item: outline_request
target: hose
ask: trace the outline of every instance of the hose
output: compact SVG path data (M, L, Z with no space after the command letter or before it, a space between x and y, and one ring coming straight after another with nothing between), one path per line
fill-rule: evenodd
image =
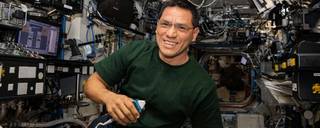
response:
M37 128L42 127L50 127L60 124L69 123L73 123L79 125L83 128L86 128L87 126L84 122L78 119L70 118L66 118L64 119L56 120L48 122L41 123L37 123L21 122L16 124L18 128L19 127L39 127Z

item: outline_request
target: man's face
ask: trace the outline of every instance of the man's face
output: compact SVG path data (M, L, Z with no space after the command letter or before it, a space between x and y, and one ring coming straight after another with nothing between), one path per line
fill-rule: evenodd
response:
M194 27L192 24L192 14L190 10L182 9L184 8L174 7L167 7L163 12L157 24L156 33L156 40L160 50L160 57L163 57L169 59L177 58L181 58L181 56L187 56L187 50L190 43L195 40L199 32L199 29Z

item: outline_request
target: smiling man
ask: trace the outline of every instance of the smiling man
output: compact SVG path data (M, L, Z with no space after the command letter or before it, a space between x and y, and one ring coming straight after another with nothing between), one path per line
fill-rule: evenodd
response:
M117 122L116 128L126 127L135 128L179 128L187 118L191 119L192 128L221 128L222 126L216 91L216 87L212 80L206 72L188 52L188 48L192 41L195 41L199 32L198 23L199 16L195 7L186 0L174 0L164 2L160 14L157 24L156 33L156 42L146 41L133 41L110 56L95 64L96 72L88 80L85 87L85 92L89 98L95 101L106 105L108 114ZM146 101L145 112L139 113L135 108L132 99L140 99ZM108 89L124 79L124 83L120 88L120 93L113 92Z

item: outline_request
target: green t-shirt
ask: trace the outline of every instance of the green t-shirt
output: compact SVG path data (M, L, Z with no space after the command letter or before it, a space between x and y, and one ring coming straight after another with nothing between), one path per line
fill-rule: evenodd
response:
M123 94L135 99L139 99L146 100L145 110L135 124L131 124L127 127L138 128L179 128L188 116L191 120L192 126L194 128L221 128L222 126L216 91L216 87L212 80L206 72L197 62L192 56L187 63L179 66L172 66L162 61L159 57L159 49L155 42L145 41L136 41L128 44L113 54L99 62L95 66L97 72L109 86L113 86L124 79L124 83L120 89L121 94Z

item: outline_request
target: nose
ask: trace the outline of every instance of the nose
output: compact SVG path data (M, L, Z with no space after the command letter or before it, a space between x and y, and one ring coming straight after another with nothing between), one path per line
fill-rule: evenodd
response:
M177 30L173 24L167 31L166 34L167 36L172 38L177 36Z

